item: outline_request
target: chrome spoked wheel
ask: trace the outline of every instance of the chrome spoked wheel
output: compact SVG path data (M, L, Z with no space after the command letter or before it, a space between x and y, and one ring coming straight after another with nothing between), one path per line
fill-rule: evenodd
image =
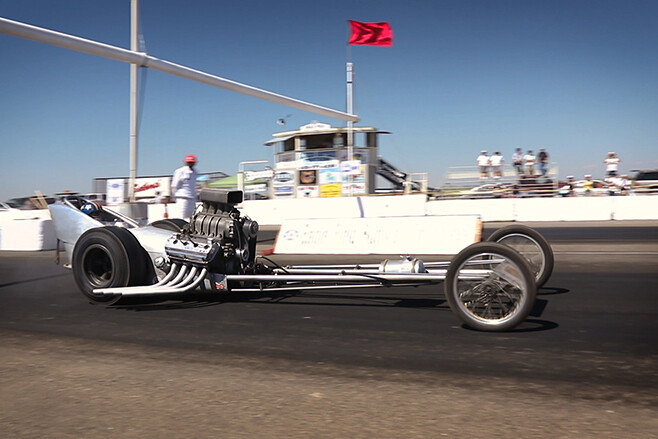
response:
M488 242L474 244L466 248L453 259L446 275L445 288L446 297L453 312L468 326L475 329L487 331L503 331L513 328L527 318L535 301L536 289L533 275L525 259L514 250L501 244Z
M554 257L552 249L544 237L532 228L521 225L512 225L500 229L491 234L488 240L490 242L497 242L512 248L522 255L528 263L534 275L536 286L541 288L548 280L552 273L554 265Z

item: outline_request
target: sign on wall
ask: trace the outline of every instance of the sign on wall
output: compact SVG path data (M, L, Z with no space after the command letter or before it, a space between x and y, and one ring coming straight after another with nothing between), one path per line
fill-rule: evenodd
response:
M159 195L166 196L170 196L170 183L171 179L168 177L154 177L152 178L137 178L135 181L135 188L134 192L136 198L154 198Z
M123 203L125 198L124 191L124 179L108 179L106 182L106 189L107 197L106 201L108 205L117 205Z

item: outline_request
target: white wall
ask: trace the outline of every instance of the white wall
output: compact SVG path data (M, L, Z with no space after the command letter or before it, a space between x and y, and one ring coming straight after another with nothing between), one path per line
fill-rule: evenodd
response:
M365 197L326 199L305 199L246 201L241 204L241 212L263 225L280 225L285 219L342 218L370 218L390 216L445 215L480 215L483 221L576 221L599 220L658 220L658 196L573 197L464 200L428 200L422 195L411 195L407 196Z
M25 251L51 250L56 248L56 237L52 221L48 210L10 210L12 211L0 212L0 250Z
M281 225L284 220L295 219L373 218L436 215L479 215L484 222L501 221L577 221L600 220L658 220L658 196L635 196L501 199L469 200L428 200L422 195L402 195L323 199L297 199L246 201L240 206L243 214L249 216L261 225ZM13 210L0 213L0 250L47 250L55 248L56 238L48 210L24 211ZM148 205L150 222L164 217L164 205ZM175 217L174 212L169 212L169 218Z

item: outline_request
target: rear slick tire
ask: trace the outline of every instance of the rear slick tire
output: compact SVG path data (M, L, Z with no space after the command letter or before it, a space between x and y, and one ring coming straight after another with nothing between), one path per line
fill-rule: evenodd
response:
M468 246L453 258L448 268L444 285L445 295L451 309L467 327L483 331L504 331L512 329L525 320L533 308L536 296L536 288L533 274L525 259L513 249L502 244L490 242L480 242Z
M83 233L75 244L72 259L72 269L75 281L81 292L93 303L109 305L117 301L121 297L116 295L94 294L93 289L145 285L149 272L146 262L148 256L135 237L128 230L113 226L109 226L90 229Z

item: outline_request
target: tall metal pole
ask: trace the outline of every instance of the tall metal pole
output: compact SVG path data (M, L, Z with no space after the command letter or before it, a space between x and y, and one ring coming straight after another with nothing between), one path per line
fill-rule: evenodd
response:
M129 187L129 198L130 202L135 202L135 187L137 172L138 126L138 65L134 62L130 64L130 164ZM138 52L138 0L131 0L131 52Z
M347 85L346 96L347 100L346 105L346 112L351 115L353 111L353 64L350 62L348 62L346 67L347 71ZM348 160L352 160L353 154L353 148L354 138L352 127L353 129L353 121L348 119L347 124L348 129L347 134Z
M352 114L353 108L353 65L351 62L347 62L346 69L347 81L346 100L347 98L346 107L346 111L348 114ZM353 128L353 120L347 120L347 160L352 162L353 158L354 135ZM353 177L350 171L348 180L349 184L348 196L353 196Z

